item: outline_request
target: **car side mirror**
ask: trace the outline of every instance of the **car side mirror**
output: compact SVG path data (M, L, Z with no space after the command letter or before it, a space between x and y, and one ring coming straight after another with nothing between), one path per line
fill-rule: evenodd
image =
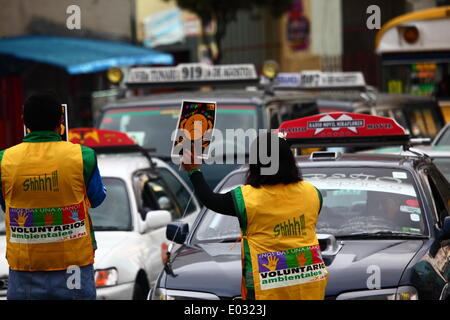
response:
M149 231L163 227L170 223L172 219L171 213L169 211L165 210L152 210L154 211L149 211L146 215L145 221L144 222L143 233L149 232Z
M450 216L448 216L444 219L441 230L440 231L440 240L449 240L450 238Z
M166 238L171 241L174 241L175 243L182 244L184 243L189 233L189 226L187 223L179 222L172 222L167 225L166 232Z

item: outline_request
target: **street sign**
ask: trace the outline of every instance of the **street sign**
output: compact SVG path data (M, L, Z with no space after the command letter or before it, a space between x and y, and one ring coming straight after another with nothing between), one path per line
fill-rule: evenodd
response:
M321 114L287 121L283 122L278 129L279 135L284 137L289 143L296 145L320 147L329 146L351 146L362 145L366 146L375 145L402 145L409 142L409 137L404 128L399 125L395 120L391 118L361 114L336 112L334 113Z
M333 88L363 87L366 85L363 74L360 72L332 72L310 71L305 71L298 73L282 73L278 74L274 81L277 88L287 88L310 89Z
M131 69L128 75L127 84L131 85L142 84L166 84L173 83L196 82L212 82L227 81L250 80L257 80L258 76L254 65L252 64L215 65L210 65L199 63L187 63L172 67L139 67Z

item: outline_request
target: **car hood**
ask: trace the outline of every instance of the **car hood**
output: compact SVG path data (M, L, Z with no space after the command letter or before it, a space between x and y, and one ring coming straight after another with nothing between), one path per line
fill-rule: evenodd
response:
M193 247L182 247L177 253L175 258L172 263L173 274L167 276L165 285L160 285L169 289L208 292L212 293L220 297L226 298L240 296L241 264L240 262L241 252L239 243L233 246L233 243L211 243L209 244L200 244Z
M114 250L126 241L130 237L130 232L108 231L96 231L95 236L97 243L97 249L95 252L95 263L98 264L109 255L113 254ZM9 267L7 261L5 257L6 247L6 236L0 236L0 277L8 275L9 271Z
M374 283L369 278L379 272L380 279L380 288L386 288L397 287L404 271L414 256L424 243L423 240L350 240L342 242L342 247L338 254L333 257L323 256L328 265L329 277L327 287L326 296L334 296L347 291L366 290L371 289L367 286Z
M340 242L341 248L337 254L323 257L328 267L329 277L326 292L326 297L334 297L344 292L368 289L368 281L375 269L380 271L381 288L397 287L404 270L413 257L423 244L423 240L349 240ZM160 285L168 289L209 292L223 298L231 298L240 296L241 267L240 256L241 252L239 243L233 249L231 243L211 243L181 248L177 254L172 264L173 275L166 275L166 283Z
M112 254L119 246L126 242L130 235L130 232L120 231L96 231L95 236L97 244L97 249L95 252L95 264L97 265L101 264L102 260L106 259L108 255Z

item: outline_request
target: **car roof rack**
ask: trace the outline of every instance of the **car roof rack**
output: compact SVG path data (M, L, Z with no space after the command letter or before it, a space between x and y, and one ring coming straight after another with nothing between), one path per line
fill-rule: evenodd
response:
M145 87L166 87L187 88L192 87L228 85L228 86L255 85L259 84L259 78L254 65L248 64L210 65L203 63L183 63L176 66L152 67L139 67L131 68L128 72L125 83L128 88Z
M264 87L270 85L272 90L315 91L320 91L320 92L329 90L338 91L347 90L364 91L370 91L371 87L367 86L362 72L324 72L316 70L309 70L296 73L291 72L278 73L276 77L272 81L265 77L261 77L260 85Z
M117 131L92 128L75 128L73 129L69 129L69 141L73 143L80 144L92 148L98 153L106 154L129 153L140 153L149 161L151 169L155 169L155 165L149 152L152 150L147 150L138 144L125 133Z

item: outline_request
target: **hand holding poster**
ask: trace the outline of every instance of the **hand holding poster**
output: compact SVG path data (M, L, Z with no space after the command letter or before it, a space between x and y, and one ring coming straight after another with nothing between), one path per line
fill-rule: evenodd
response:
M183 155L183 149L191 150L195 150L194 154L196 154L198 158L207 159L209 156L209 147L212 138L216 115L216 102L196 101L184 101L183 99L177 126L175 132L175 136L172 137L172 141L174 141L171 154L172 160L180 159Z

